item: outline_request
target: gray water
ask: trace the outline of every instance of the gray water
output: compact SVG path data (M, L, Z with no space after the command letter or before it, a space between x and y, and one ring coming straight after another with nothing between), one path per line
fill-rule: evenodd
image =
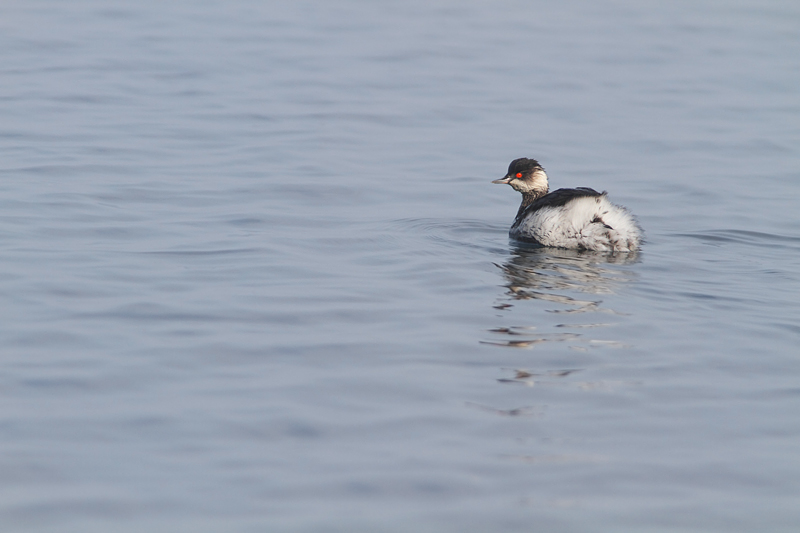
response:
M787 1L685 2L320 2L145 2L5 2L0 9L0 521L2 531L61 532L379 532L590 531L629 532L793 532L800 528L800 238L800 3ZM590 186L637 214L648 240L640 253L618 256L518 247L506 237L520 198L507 186L492 185L514 157L539 158L555 187Z

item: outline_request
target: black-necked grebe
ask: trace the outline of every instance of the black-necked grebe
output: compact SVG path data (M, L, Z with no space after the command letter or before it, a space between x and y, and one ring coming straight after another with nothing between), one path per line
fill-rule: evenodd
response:
M600 193L590 188L559 189L550 193L547 176L542 166L535 159L521 158L511 162L505 177L491 183L508 184L523 195L522 202L509 233L510 237L519 241L536 243L544 246L601 251L627 252L637 250L640 246L643 232L635 219L625 208L611 203L604 192Z

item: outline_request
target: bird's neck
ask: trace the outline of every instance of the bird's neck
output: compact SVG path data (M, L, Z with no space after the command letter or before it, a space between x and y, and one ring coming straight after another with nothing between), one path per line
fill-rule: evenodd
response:
M518 190L523 196L521 204L517 214L518 218L525 210L525 209L537 200L547 194L549 190L548 178L545 172L542 168L538 168L533 173L530 178L525 181L522 187L518 186L513 188Z
M528 191L522 193L523 196L521 204L517 214L518 218L525 210L529 206L537 200L542 197L548 193L548 187L543 189L535 189Z

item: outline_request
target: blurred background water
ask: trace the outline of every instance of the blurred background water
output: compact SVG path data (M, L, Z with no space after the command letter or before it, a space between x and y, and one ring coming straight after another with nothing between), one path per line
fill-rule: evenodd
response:
M363 532L602 531L796 531L800 524L800 219L800 3L786 1L566 2L475 1L121 2L5 2L0 10L0 517L3 531L236 531ZM518 247L506 237L520 198L511 188L492 185L514 157L540 159L555 187L590 186L636 212L648 236L641 254L618 256Z

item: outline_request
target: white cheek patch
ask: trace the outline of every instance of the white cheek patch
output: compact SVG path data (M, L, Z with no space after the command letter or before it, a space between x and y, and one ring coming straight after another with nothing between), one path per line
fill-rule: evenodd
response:
M533 173L529 179L522 179L515 177L510 180L509 183L514 189L524 194L535 193L542 196L548 192L548 181L547 176L543 170L538 170Z

